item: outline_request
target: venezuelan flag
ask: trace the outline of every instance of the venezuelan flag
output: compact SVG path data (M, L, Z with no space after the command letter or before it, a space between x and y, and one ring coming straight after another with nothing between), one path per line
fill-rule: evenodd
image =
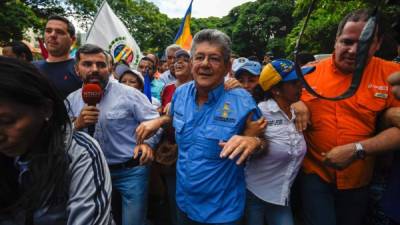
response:
M186 50L190 50L191 45L192 41L192 36L190 30L191 12L192 4L193 0L191 0L190 4L183 19L182 20L179 30L175 37L175 43L182 47L182 48Z
M70 49L69 54L71 58L75 58L76 53L79 47L77 42L76 39Z

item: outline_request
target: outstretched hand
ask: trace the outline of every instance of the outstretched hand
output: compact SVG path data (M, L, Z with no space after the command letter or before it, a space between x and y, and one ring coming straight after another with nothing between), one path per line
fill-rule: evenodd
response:
M250 137L244 136L234 135L226 142L220 142L219 145L223 148L220 154L221 159L222 158L226 158L227 157L233 161L236 157L240 156L236 163L238 165L242 164L261 144L259 139L255 137Z

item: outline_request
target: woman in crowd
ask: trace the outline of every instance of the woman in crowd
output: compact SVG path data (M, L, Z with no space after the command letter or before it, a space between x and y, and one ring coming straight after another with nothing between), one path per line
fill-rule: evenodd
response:
M131 69L130 68L129 66L122 64L121 64L117 66L115 71L116 71L118 78L119 76L118 80L119 82L129 86L137 89L141 92L145 91L144 90L144 79L142 75L139 71ZM161 104L160 102L157 98L153 97L152 98L152 103L155 107L160 108Z
M294 224L289 203L290 190L293 182L299 170L301 163L306 152L306 144L302 134L296 130L294 121L295 115L290 105L299 100L301 93L302 85L296 74L294 67L294 63L288 60L283 59L273 61L265 66L260 75L259 82L262 89L265 100L258 105L264 116L268 121L267 127L264 133L268 143L263 153L253 156L248 160L245 170L247 188L246 211L246 221L248 225L262 225L266 223L270 225L292 225ZM307 68L302 72L307 74L314 68Z
M67 224L76 225L99 224L112 224L110 215L111 180L105 159L97 142L86 134L72 131L68 115L63 101L49 81L30 64L11 58L0 57L0 201L0 225L26 224L56 225Z
M234 73L234 77L240 82L243 88L247 90L250 94L254 95L254 90L258 84L259 77L261 70L261 65L259 62L250 60L246 58L241 57L236 59L233 62L232 69Z

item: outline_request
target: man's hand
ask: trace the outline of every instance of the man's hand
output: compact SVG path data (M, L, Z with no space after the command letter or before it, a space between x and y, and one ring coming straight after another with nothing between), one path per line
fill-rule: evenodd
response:
M138 144L142 144L144 140L150 137L155 134L157 130L161 127L161 124L158 118L156 119L142 122L136 129L136 136L137 142Z
M75 129L78 130L85 128L98 122L99 110L94 106L84 106L79 115L74 122Z
M256 121L252 121L252 113L250 113L246 121L245 131L244 131L243 135L246 136L257 137L263 135L266 127L267 125L267 120L263 117L262 117Z
M310 114L310 113L307 106L306 106L304 102L300 101L296 102L291 105L292 110L293 108L296 116L295 120L295 124L296 128L299 132L306 130L307 126L310 125L311 125Z
M236 162L237 165L239 165L245 161L258 147L260 147L261 143L260 139L256 137L251 137L234 135L234 136L230 138L227 142L220 142L219 145L223 148L220 155L221 158L230 157L228 158L232 160L236 157L240 155L240 157Z
M139 152L141 152L140 161L140 165L143 165L149 163L154 160L154 155L153 151L149 145L147 144L139 144L138 146L137 144L134 150L134 154L133 158L135 159L139 156Z
M386 110L383 116L383 123L384 127L396 127L400 129L400 107L393 107Z
M388 82L393 86L392 91L396 98L399 99L400 99L400 72L396 72L392 74L388 77Z
M171 104L171 102L170 102L166 104L163 110L162 114L164 114L168 115L170 110Z
M239 88L243 86L241 84L237 79L233 78L229 78L231 79L226 80L224 84L224 89L226 90L230 90L235 88Z
M328 153L322 153L323 157L324 155L324 159L323 161L325 165L332 167L336 169L343 169L350 165L356 158L355 159L355 154L356 148L354 143L350 143L350 144L343 145L332 148Z

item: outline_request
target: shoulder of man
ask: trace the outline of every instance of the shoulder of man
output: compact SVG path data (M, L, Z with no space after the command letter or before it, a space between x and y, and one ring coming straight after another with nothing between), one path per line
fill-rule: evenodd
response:
M382 74L385 78L389 76L391 74L395 72L400 71L400 64L392 61L385 60L381 58L375 57L374 56L371 60L374 65L375 66L379 67L382 72Z

